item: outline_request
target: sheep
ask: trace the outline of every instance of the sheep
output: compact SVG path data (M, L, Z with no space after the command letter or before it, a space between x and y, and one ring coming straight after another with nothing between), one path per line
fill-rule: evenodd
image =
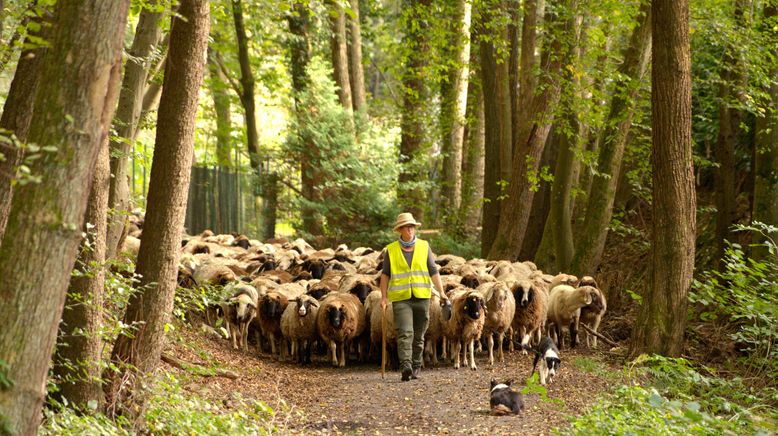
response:
M373 284L373 277L366 275L344 275L341 279L338 287L337 292L354 294L359 298L360 303L364 304L365 300L370 293L375 290L375 286Z
M310 351L311 343L317 338L316 325L317 316L320 303L312 297L307 295L300 295L289 303L282 315L281 320L281 331L285 339L291 342L291 357L298 357L298 362L303 363L311 363Z
M425 355L433 366L438 366L437 351L437 343L443 336L443 324L446 320L444 318L443 309L440 303L440 295L436 289L433 288L429 304L429 322L428 327L425 333Z
M232 296L228 298L220 305L223 313L229 335L232 339L233 348L237 350L240 346L245 352L248 349L247 340L249 325L256 315L258 300L258 295L257 291L253 286L238 282L229 284L225 289L227 291L232 291Z
M578 279L576 276L562 273L560 273L553 278L551 282L547 288L550 292L559 285L566 285L574 287L578 287Z
M271 352L274 356L278 351L280 354L280 347L276 347L277 340L284 341L281 332L281 317L289 303L289 299L284 293L276 292L276 290L272 290L260 298L258 303L259 321L260 331L269 339L271 346ZM259 338L256 343L260 343Z
M509 283L510 290L516 302L516 308L512 324L513 330L521 337L522 353L526 355L527 352L524 346L528 345L533 335L535 335L535 341L540 343L543 327L546 322L548 307L548 297L546 291L536 283L526 280Z
M200 285L225 285L235 280L236 278L236 274L228 265L227 259L219 258L208 258L194 271L194 281Z
M451 292L452 304L452 316L445 324L444 330L446 338L454 342L455 370L460 367L460 353L463 342L465 346L464 364L468 365L467 351L470 351L470 369L477 370L474 356L475 342L479 341L483 330L485 319L485 302L483 296L477 290L464 290Z
M363 306L355 295L348 293L331 293L321 303L317 318L318 331L322 339L329 345L333 366L345 367L346 362L346 351L350 342L361 334L365 327L365 311ZM341 348L338 354L338 344Z
M580 314L581 307L591 304L593 295L597 292L596 288L588 286L577 288L567 285L557 285L551 292L549 298L548 310L547 329L552 323L554 326L554 330L549 332L561 350L563 339L561 334L561 330L564 326L569 325L571 338L571 347L575 347L577 342L577 330Z
M381 307L381 292L377 290L370 293L367 298L365 303L366 321L369 327L369 336L371 347L371 355L374 355L372 350L381 350L381 346L383 338L383 323L384 313ZM394 321L393 306L391 302L387 302L386 315L386 331L387 351L389 356L396 356L397 339L398 339ZM393 363L397 359L392 359Z
M503 342L506 333L511 327L514 317L516 306L514 297L507 285L503 282L485 283L477 289L483 297L486 305L483 331L487 336L487 340L489 351L489 364L491 367L494 363L494 335L497 334L497 343L499 351L499 358L500 362L504 361Z
M597 332L601 320L607 309L607 302L604 294L599 288L595 280L589 276L581 277L580 286L590 286L598 291L592 297L592 303L581 308L580 321L590 328L592 331ZM586 333L586 346L592 348L597 348L597 337L587 332ZM590 345L590 337L593 338Z

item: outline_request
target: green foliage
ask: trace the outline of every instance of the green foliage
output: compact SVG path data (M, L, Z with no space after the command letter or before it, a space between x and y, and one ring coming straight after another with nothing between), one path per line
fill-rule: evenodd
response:
M223 286L215 285L205 285L193 289L178 287L175 293L173 315L183 322L187 322L189 313L204 313L209 306L223 302L227 296Z
M690 434L710 435L731 434L770 434L776 431L776 411L769 403L775 401L776 389L766 389L757 395L739 379L728 380L711 375L707 376L698 371L686 360L642 355L632 363L627 372L633 379L633 384L617 386L609 397L599 402L585 415L574 420L570 428L560 433L569 434L591 434L593 428L600 434L640 434L663 435ZM642 386L636 382L647 378L648 386ZM768 417L760 415L765 412L772 415ZM702 369L710 374L710 368Z
M539 375L536 371L530 378L526 380L526 384L521 392L523 395L534 394L538 394L542 401L552 402L559 404L565 404L562 400L558 398L550 398L548 395L548 391L546 387L540 384L539 379Z
M14 386L14 382L8 376L8 372L10 368L8 364L4 359L0 359L0 391L7 390Z
M428 237L432 248L436 254L451 254L463 257L469 259L480 257L480 242L474 237L478 235L470 235L470 237L461 237L453 236L448 233L436 233Z
M67 407L57 406L53 408L44 408L44 421L39 429L39 434L43 436L54 435L58 436L61 435L110 436L119 435L121 436L133 434L129 431L124 426L113 421L101 413L91 414L83 414L77 413L74 409Z
M704 272L699 279L694 281L693 290L689 295L690 302L699 304L703 309L699 314L700 320L717 322L727 326L731 338L743 352L748 353L744 360L755 373L772 378L778 376L778 306L778 250L773 237L778 234L778 229L761 223L756 223L752 226L736 226L737 231L752 231L764 238L764 245L769 253L763 261L747 257L739 244L728 244L720 271L713 270Z
M290 129L285 148L289 169L299 167L299 161L311 162L311 174L317 181L318 201L311 201L300 196L297 200L297 206L314 208L325 220L325 236L335 241L370 246L379 246L393 239L391 224L397 212L389 193L394 192L398 171L391 132L379 129L377 125L364 122L358 117L352 122L351 114L338 103L327 65L320 58L313 58L309 67L310 85L298 98L300 110Z

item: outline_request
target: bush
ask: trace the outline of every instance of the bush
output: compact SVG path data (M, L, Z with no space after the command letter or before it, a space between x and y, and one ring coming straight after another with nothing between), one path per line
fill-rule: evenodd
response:
M744 362L756 375L765 375L771 379L778 375L778 256L775 242L770 236L778 233L778 229L756 222L754 226L737 226L738 231L752 231L766 240L759 248L764 248L767 254L763 260L747 258L741 246L728 243L721 271L708 271L702 274L700 280L695 280L689 298L692 303L697 303L704 308L699 314L700 320L718 322L730 332L730 337L737 345L740 351L747 353Z

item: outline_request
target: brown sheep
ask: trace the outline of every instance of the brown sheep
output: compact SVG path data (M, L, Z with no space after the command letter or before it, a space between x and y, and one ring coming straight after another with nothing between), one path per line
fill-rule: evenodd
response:
M321 302L317 320L317 325L320 336L329 346L333 366L345 367L347 350L351 342L363 333L365 326L365 311L363 306L355 295L348 293L331 293Z
M258 310L259 314L259 324L262 332L270 341L272 354L280 353L280 346L277 346L277 341L282 343L283 339L281 329L281 317L289 303L288 297L282 293L277 292L274 290L259 298Z
M473 370L477 370L474 356L475 342L479 341L483 330L485 319L485 300L479 292L474 290L459 291L452 291L451 295L452 303L452 316L445 324L444 330L446 338L453 342L454 366L457 370L460 366L460 353L463 342L465 346L464 364L468 366L468 349L469 351L469 367Z
M548 297L546 291L536 283L526 280L522 281L514 282L509 283L510 289L514 297L516 304L516 308L512 326L514 330L520 337L522 346L528 345L533 336L536 343L540 342L543 327L546 322L548 306ZM523 354L527 354L527 350L522 347Z
M485 301L486 306L483 333L487 335L487 340L489 351L489 365L494 365L494 335L497 334L497 344L499 351L499 360L504 362L503 342L505 335L511 327L513 321L516 308L514 297L507 285L502 282L496 282L492 283L487 283L478 288Z

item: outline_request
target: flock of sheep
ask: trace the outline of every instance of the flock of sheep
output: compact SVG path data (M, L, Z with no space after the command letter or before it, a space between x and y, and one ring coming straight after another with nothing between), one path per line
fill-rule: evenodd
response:
M272 240L264 243L241 235L217 235L207 230L198 236L186 236L182 242L179 270L179 286L224 285L226 299L210 306L206 315L207 322L216 325L223 319L234 348L248 350L248 338L251 331L259 351L268 350L280 360L294 359L302 363L310 362L314 345L326 346L332 365L343 367L351 355L363 362L380 359L383 317L387 316L387 341L390 356L394 356L397 339L390 302L385 313L381 310L378 282L381 272L382 252L363 247L351 250L345 244L333 249L317 250L303 240ZM502 362L505 339L511 352L515 343L521 343L524 354L547 333L561 349L565 330L569 330L571 347L576 345L579 322L585 323L595 333L606 310L606 300L593 278L561 274L554 276L543 273L531 262L488 261L481 259L466 259L452 255L442 255L435 258L451 306L440 305L440 295L434 290L430 307L430 321L426 336L425 363L437 366L440 358L453 360L456 369L462 364L476 371L475 350L484 338L489 364L493 365L495 347ZM131 253L137 250L140 228L125 240L125 250ZM597 336L586 335L587 346L597 347Z

